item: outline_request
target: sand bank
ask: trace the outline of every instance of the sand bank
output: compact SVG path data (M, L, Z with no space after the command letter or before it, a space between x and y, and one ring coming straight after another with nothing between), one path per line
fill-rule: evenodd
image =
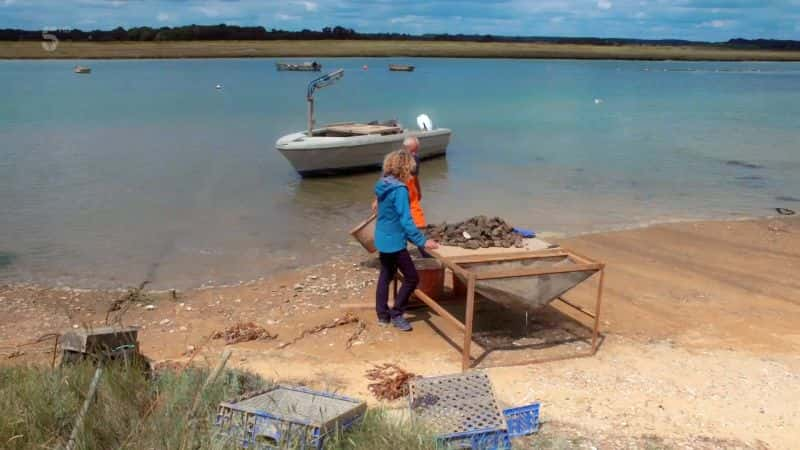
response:
M508 58L584 59L730 61L800 61L800 51L738 50L714 47L629 45L612 46L538 43L514 43L448 42L328 40L302 41L277 41L186 41L164 42L114 42L98 43L61 41L54 51L45 51L40 42L0 42L0 59L101 59L160 58L228 58L251 57L400 57Z

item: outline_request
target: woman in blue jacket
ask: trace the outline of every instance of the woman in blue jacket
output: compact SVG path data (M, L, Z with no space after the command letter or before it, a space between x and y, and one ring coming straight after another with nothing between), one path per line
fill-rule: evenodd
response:
M383 175L376 184L375 189L378 204L375 234L375 245L380 254L381 269L376 291L376 309L379 325L385 326L390 323L402 331L411 331L412 327L403 316L408 299L415 289L419 281L418 275L407 249L407 241L427 249L435 249L439 245L434 241L427 239L416 226L410 213L409 194L406 182L411 176L416 164L412 155L404 150L399 150L386 155L383 165ZM389 286L399 268L404 280L392 307L388 307Z

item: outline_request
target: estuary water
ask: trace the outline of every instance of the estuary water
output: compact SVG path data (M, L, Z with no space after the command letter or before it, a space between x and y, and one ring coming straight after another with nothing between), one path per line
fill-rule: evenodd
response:
M276 72L273 59L183 60L1 61L0 66L0 282L33 282L88 287L121 287L149 280L157 287L179 288L252 279L280 270L321 261L336 253L356 251L345 232L368 214L376 173L323 179L300 179L273 146L279 136L305 128L305 87L317 73ZM427 113L436 125L454 130L446 159L427 160L422 166L423 203L430 221L458 220L477 214L498 215L521 227L566 235L680 220L737 218L775 214L774 207L800 208L800 63L655 62L393 58L319 59L325 69L345 68L344 80L317 93L318 123L395 119L412 126L418 113ZM389 62L415 64L415 73L388 72ZM74 75L74 64L91 65L92 75Z

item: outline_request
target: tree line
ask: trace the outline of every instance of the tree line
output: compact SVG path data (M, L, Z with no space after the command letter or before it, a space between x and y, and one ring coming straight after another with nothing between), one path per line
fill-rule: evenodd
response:
M673 39L655 40L614 38L564 37L510 36L468 34L431 34L413 35L401 33L359 33L352 29L340 26L326 27L321 30L308 30L292 31L277 29L268 30L261 26L247 27L221 24L217 25L193 25L174 27L135 27L128 29L118 27L111 30L97 30L85 31L78 29L46 30L60 40L105 42L120 41L188 41L219 40L314 40L337 39L372 40L453 41L492 42L529 42L602 45L611 46L627 45L700 46L711 46L744 49L800 50L800 41L765 39L746 39L738 38L716 43ZM0 29L0 41L42 41L45 31L36 31L16 29Z

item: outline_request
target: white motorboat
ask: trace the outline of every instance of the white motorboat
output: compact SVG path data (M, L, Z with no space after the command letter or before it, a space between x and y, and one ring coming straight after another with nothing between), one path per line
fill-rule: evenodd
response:
M420 141L419 156L424 159L445 155L452 131L445 128L433 128L431 121L426 115L421 115L417 121L420 129L405 129L394 121L364 123L337 123L315 128L313 116L313 95L315 90L332 84L343 76L343 71L339 70L312 81L308 89L307 99L309 103L309 130L294 133L281 137L276 143L276 147L302 176L315 176L367 170L380 168L386 154L401 147L404 139L409 136L416 136Z

